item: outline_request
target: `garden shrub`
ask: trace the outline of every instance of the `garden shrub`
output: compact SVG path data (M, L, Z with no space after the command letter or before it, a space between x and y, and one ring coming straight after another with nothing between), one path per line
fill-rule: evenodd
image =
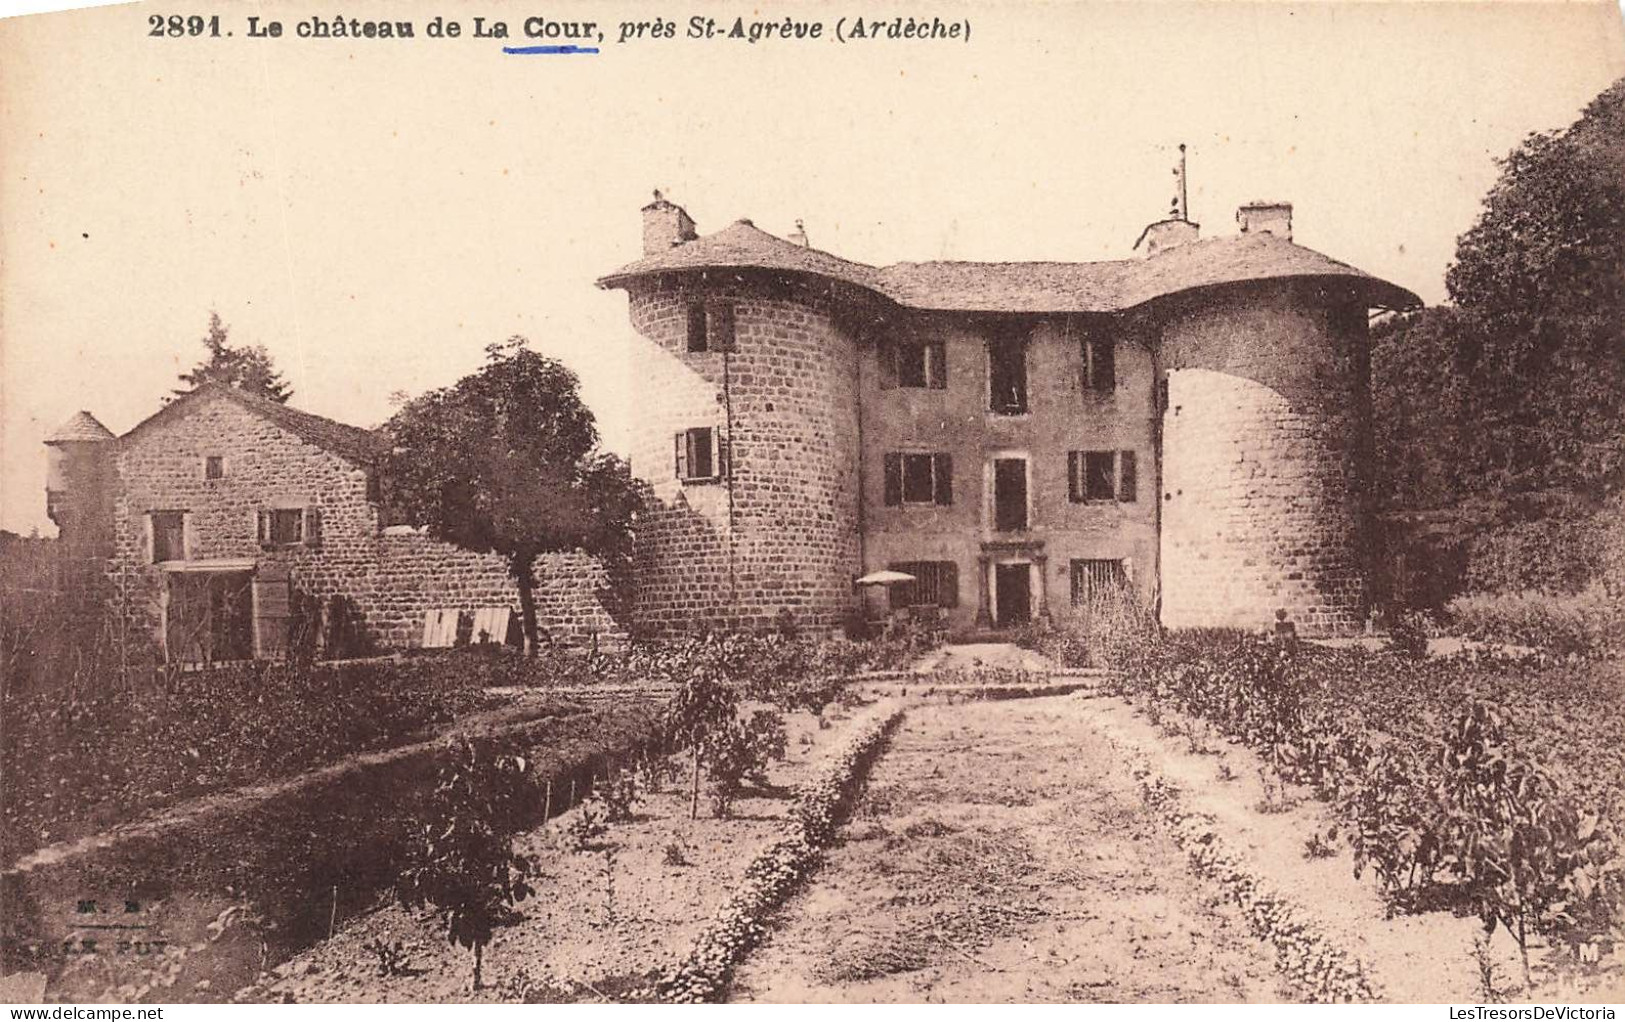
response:
M1412 610L1399 613L1390 625L1387 645L1390 651L1410 659L1417 660L1427 657L1430 637L1433 630L1432 622L1425 612Z
M470 948L473 954L473 989L481 988L483 952L497 926L512 922L514 906L533 893L528 881L533 871L530 859L513 851L514 824L537 797L530 764L524 757L498 754L491 743L462 739L455 756L441 768L425 814L413 824L407 862L402 865L396 887L397 898L409 910L430 906L439 918L451 943Z
M1029 627L1017 635L1018 644L1034 649L1061 666L1069 668L1097 668L1118 671L1139 669L1161 640L1161 628L1153 608L1141 602L1131 588L1124 586L1110 589L1094 598L1063 626L1050 628Z
M1500 592L1531 590L1570 594L1584 587L1601 568L1601 536L1603 524L1599 518L1568 513L1507 522L1482 531L1468 542L1464 583L1469 591Z
M1535 647L1558 655L1608 655L1625 649L1625 607L1598 582L1573 595L1561 595L1531 591L1471 594L1457 597L1446 606L1449 615L1459 633L1482 641Z
M1581 812L1579 806L1618 798L1620 776L1599 785L1591 776L1602 757L1591 755L1593 740L1565 726L1548 735L1551 718L1567 719L1565 705L1585 713L1587 693L1530 692L1536 681L1521 663L1500 692L1532 718L1523 729L1544 747L1560 736L1586 750L1566 771L1527 759L1513 743L1506 709L1473 694L1491 678L1467 660L1419 662L1403 657L1291 647L1234 632L1173 633L1145 672L1124 679L1131 696L1206 719L1253 748L1287 781L1309 785L1349 822L1357 875L1370 867L1395 908L1414 909L1442 903L1478 913L1488 927L1504 926L1521 947L1537 932L1581 945L1614 931L1625 917L1625 862L1613 828L1600 811Z

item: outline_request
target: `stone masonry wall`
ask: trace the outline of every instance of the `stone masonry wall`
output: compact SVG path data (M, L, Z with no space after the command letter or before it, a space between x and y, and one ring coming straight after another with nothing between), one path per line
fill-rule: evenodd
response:
M1045 317L1026 330L1029 413L1005 416L989 411L987 329L965 315L912 313L882 335L882 341L943 341L947 360L944 389L881 386L881 345L868 346L863 353L864 572L907 561L953 561L957 566L960 600L950 616L950 627L967 629L975 626L983 580L980 561L1031 563L1031 605L1035 614L1042 608L1058 623L1072 618L1070 566L1074 559L1123 560L1141 597L1148 603L1155 598L1157 571L1155 443L1153 435L1154 365L1150 349L1132 329L1103 317L1094 326L1098 337L1115 341L1116 389L1100 394L1084 386L1081 334L1062 317ZM885 506L884 457L893 452L946 453L953 457L953 504ZM1072 502L1069 497L1069 453L1076 450L1130 450L1136 453L1139 491L1135 502ZM997 533L993 519L993 460L998 457L1022 457L1028 460L1030 527L1025 533ZM1023 551L1001 545L1012 541L1028 545ZM997 594L989 591L985 600L993 610Z
M672 635L700 627L759 629L771 627L782 610L788 610L801 628L828 632L843 624L853 603L851 581L858 569L856 345L834 321L827 298L779 281L735 278L726 284L640 284L631 292L631 322L646 343L649 388L640 395L633 453L633 471L653 485L660 507L639 520L635 627L652 635ZM731 474L718 482L679 482L675 477L673 444L676 432L698 426L713 426L728 444ZM685 349L689 301L725 299L734 302L735 350L691 353Z
M1346 635L1362 627L1366 607L1359 480L1363 478L1364 432L1361 362L1365 315L1299 289L1262 289L1184 309L1164 324L1161 356L1168 380L1168 404L1163 416L1162 617L1168 627L1221 626L1266 627L1283 608L1304 635Z
M117 487L113 507L114 552L108 564L115 614L135 635L150 636L161 649L166 592L165 570L151 562L149 511L185 511L185 560L251 562L257 572L271 565L286 566L295 591L323 600L335 595L349 597L361 613L369 639L382 648L406 648L420 642L424 612L432 608L518 607L517 593L501 558L468 552L418 534L383 534L376 506L368 500L368 470L308 443L224 397L204 397L176 417L121 443L116 454ZM598 598L606 586L601 566L583 554L568 554L537 560L538 624L557 641L580 641L593 633L614 637L618 630ZM258 513L265 508L320 508L321 542L262 549L258 540ZM204 459L212 454L225 458L223 479L204 479Z

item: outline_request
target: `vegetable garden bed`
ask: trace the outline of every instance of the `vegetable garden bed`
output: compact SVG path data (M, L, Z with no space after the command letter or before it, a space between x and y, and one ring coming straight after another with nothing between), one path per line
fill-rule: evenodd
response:
M484 986L472 990L470 952L450 944L436 920L390 905L349 923L339 933L276 969L271 981L245 992L245 998L308 1001L591 1001L653 998L661 972L682 962L744 880L747 863L782 834L794 804L791 787L815 778L826 754L853 726L845 712L835 711L825 729L811 713L787 717L788 757L770 769L771 788L747 790L724 819L702 806L699 819L690 819L691 799L679 755L657 791L644 791L629 820L605 824L602 833L583 839L583 809L573 810L518 838L514 849L536 862L535 895L517 905L517 919L497 931L484 955Z

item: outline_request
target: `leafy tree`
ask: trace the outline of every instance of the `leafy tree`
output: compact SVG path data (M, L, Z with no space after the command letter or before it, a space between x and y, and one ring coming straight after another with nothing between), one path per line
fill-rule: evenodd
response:
M534 562L541 554L581 549L600 558L615 580L622 579L630 563L633 518L643 499L643 490L621 458L600 451L593 415L579 398L577 377L561 364L531 351L523 337L488 346L486 366L449 387L429 392L403 405L387 426L394 442L385 466L386 496L412 522L426 526L432 535L475 552L495 552L506 559L519 591L526 651L535 653L538 635L534 596Z
M1623 79L1599 96L1568 131L1532 135L1502 163L1503 170L1477 223L1459 240L1456 260L1446 276L1450 296L1465 319L1457 355L1461 370L1471 374L1470 411L1479 425L1472 453L1485 484L1514 491L1564 487L1598 499L1619 488L1625 468L1625 83Z
M415 822L409 849L410 859L397 878L396 895L407 908L433 907L445 925L448 941L473 950L473 988L481 988L483 949L489 942L495 927L511 920L514 906L532 893L528 880L533 868L528 858L512 851L512 835L528 799L534 795L530 764L521 756L497 755L488 743L465 739L439 774L424 817Z
M747 782L765 785L768 761L784 759L787 742L782 716L774 710L758 709L747 717L743 714L741 690L750 680L748 639L708 637L692 640L680 646L641 654L635 668L640 676L679 685L677 693L667 705L663 717L663 732L673 741L689 750L691 758L690 817L698 818L702 765L712 784L712 806L717 816L724 817Z
M280 403L286 403L294 393L274 365L269 354L262 345L236 347L228 343L228 329L222 322L217 312L211 312L208 334L201 340L210 355L190 371L180 375L179 379L187 385L186 389L174 391L178 395L185 394L206 383L220 383L236 387Z
M1583 550L1596 546L1587 536L1607 500L1625 485L1625 83L1624 79L1608 89L1565 131L1533 134L1509 155L1476 223L1461 238L1446 280L1452 304L1398 318L1374 330L1372 368L1381 500L1389 510L1456 509L1458 543L1470 545L1469 573L1477 584L1574 587L1591 568L1580 561L1500 578L1494 564L1537 566L1561 554L1526 561L1520 551L1559 536L1558 548Z
M1438 307L1394 317L1373 325L1371 371L1375 449L1383 453L1375 467L1383 510L1428 509L1452 505L1462 496L1464 483L1459 454L1469 428L1465 412L1465 378L1455 361L1460 318L1452 307Z

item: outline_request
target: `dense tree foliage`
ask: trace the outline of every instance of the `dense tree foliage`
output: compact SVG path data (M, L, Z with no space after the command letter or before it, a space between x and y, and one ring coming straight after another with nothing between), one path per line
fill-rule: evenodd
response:
M1374 333L1373 376L1382 497L1390 511L1454 507L1479 548L1475 584L1574 587L1589 573L1587 529L1625 482L1625 83L1624 79L1608 89L1566 131L1534 134L1509 155L1476 223L1461 238L1446 281L1451 303L1384 324Z
M577 376L561 364L531 351L523 338L487 347L487 365L452 386L432 391L405 404L388 423L393 447L385 463L386 496L411 522L427 527L431 535L473 551L498 553L508 561L519 591L526 648L534 652L538 638L534 599L534 562L540 554L581 549L600 558L615 578L622 574L630 558L632 521L643 495L624 460L599 450L594 417L579 397Z
M273 363L269 354L262 345L235 347L228 342L228 329L222 322L217 312L211 312L208 334L201 340L209 353L209 357L178 378L187 388L175 391L177 395L187 393L206 383L219 383L233 386L280 403L287 403L293 392Z

